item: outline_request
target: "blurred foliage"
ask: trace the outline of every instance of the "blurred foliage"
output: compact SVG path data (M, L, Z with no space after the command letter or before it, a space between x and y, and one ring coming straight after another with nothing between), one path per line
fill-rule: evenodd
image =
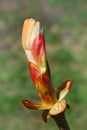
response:
M41 112L37 111L29 110L23 107L21 100L25 98L25 99L40 100L30 78L29 73L27 62L27 59L21 46L21 36L23 23L26 18L32 17L38 20L40 20L45 32L47 52L47 55L51 70L53 84L56 89L63 82L68 79L73 79L73 85L71 91L67 97L67 101L71 106L70 110L67 110L66 113L67 118L72 130L75 130L77 127L79 130L83 130L87 128L86 124L87 116L86 110L87 104L87 93L86 95L87 89L87 57L87 27L87 0L80 1L70 0L65 1L57 0L47 0L49 1L43 0L22 0L24 1L18 0L1 0L0 3L0 86L1 84L0 91L0 130L28 130L26 129L33 130L45 130L43 129L52 130L57 129L55 124L51 118L46 125L42 121L40 116Z

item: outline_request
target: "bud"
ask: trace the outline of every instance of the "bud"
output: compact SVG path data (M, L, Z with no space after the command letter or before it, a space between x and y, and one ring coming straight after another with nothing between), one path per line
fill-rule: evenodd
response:
M32 109L39 109L44 110L42 117L45 122L47 122L47 119L49 119L50 115L56 115L61 113L65 111L68 106L64 98L70 90L70 89L72 85L72 80L68 80L66 81L59 87L57 93L55 90L52 84L51 79L50 70L49 65L46 58L46 51L44 35L43 30L40 26L40 22L33 20L35 19L31 19L33 18L25 20L23 28L22 37L22 45L26 55L28 59L28 63L30 71L30 74L33 82L37 90L42 101L41 103L37 103L27 100L23 100L23 103L25 107Z

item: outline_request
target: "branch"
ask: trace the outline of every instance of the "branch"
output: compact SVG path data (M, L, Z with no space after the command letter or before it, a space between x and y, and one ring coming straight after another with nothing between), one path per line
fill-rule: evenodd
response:
M68 123L65 117L64 113L59 114L51 117L55 120L55 121L59 129L60 130L70 130Z

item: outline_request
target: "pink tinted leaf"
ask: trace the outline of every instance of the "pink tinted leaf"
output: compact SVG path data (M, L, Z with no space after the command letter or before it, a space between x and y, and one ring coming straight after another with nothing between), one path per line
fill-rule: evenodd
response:
M46 63L45 55L45 51L46 51L45 47L45 43L44 36L43 34L39 34L38 38L37 36L33 43L31 47L31 51L34 58L38 66L39 63L39 65L43 65L44 63L45 61Z
M58 89L59 90L61 91L66 88L70 90L71 86L72 86L72 82L74 81L71 80L67 80L59 86Z
M44 103L49 104L54 104L52 103L56 102L57 98L56 100L56 93L53 87L48 75L46 74L44 74L38 77L36 87L37 85L37 89L41 98Z
M39 69L36 65L31 62L29 62L29 66L30 72L31 77L34 83L35 85L36 83L36 81L40 74L40 70Z
M70 90L72 85L72 80L68 80L64 82L58 89L60 91L59 94L59 100L58 98L59 101L63 99L67 94Z
M45 105L42 103L38 103L27 100L23 100L22 102L26 108L31 109L33 109L40 110L38 109L42 110L46 110L50 108L49 106Z

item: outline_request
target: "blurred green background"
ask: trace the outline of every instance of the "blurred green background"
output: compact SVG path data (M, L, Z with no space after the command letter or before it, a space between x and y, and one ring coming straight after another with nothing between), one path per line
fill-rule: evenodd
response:
M36 91L30 78L27 62L27 59L21 46L21 35L23 23L26 18L32 17L36 19L41 21L41 23L44 28L46 41L47 55L51 70L52 78L53 83L56 89L63 82L68 79L73 79L73 85L71 90L67 97L67 102L70 104L71 108L66 111L66 116L72 130L76 130L77 128L80 130L85 130L87 127L87 96L87 44L87 0L22 0L0 0L0 130L52 130L57 129L57 127L51 118L46 125L41 118L41 111L28 110L22 105L21 100L26 99L39 100L38 95Z

